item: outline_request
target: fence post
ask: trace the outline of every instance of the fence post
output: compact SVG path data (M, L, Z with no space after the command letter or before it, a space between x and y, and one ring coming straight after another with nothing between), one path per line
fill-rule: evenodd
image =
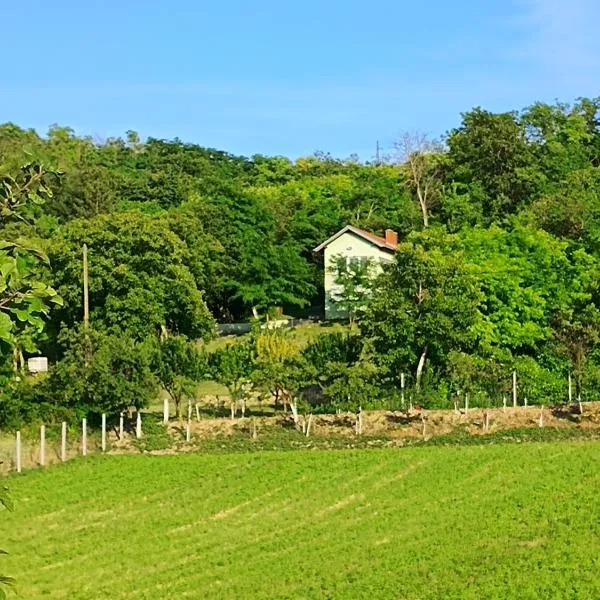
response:
M139 439L142 437L142 423L141 414L139 410L135 412L137 412L136 427L136 438Z
M169 401L166 397L163 401L163 422L164 424L168 424L169 420Z
M528 405L528 401L526 395L524 398L524 407L527 407Z
M123 412L120 412L119 425L119 438L120 442L123 438L124 430L124 419Z
M67 434L67 423L63 421L61 427L61 461L64 462L66 461L66 454L67 454L66 450Z
M190 425L190 421L189 419L186 425L186 442L190 443L191 436Z
M82 422L82 455L85 456L87 455L87 419L83 417Z
M507 400L505 394L503 397L503 412L507 411L506 410L507 404Z
M542 405L540 410L539 423L539 427L542 428L543 428L544 424L544 405Z
M196 418L199 423L200 419L199 404L197 403L195 403L195 406Z
M22 469L21 442L21 432L17 430L16 435L16 467L17 473L21 473Z
M403 372L401 374L401 404L403 411L405 407L405 398L404 394L405 384L405 376Z
M569 371L568 378L568 400L570 406L572 403L572 381L570 372Z
M106 452L106 414L102 412L102 431L101 446L102 452Z
M512 377L512 387L513 403L513 407L516 408L517 406L517 375L516 370L513 370Z
M39 456L40 466L45 466L45 445L46 447L45 425L42 424L40 427L40 451Z

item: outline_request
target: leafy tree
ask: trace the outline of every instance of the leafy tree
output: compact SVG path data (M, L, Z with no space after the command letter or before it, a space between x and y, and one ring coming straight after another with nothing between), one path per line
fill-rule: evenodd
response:
M26 327L41 331L44 325L43 318L47 316L52 304L59 305L63 302L53 288L40 281L36 268L39 262L48 262L46 255L37 248L20 239L14 240L0 240L0 352L4 343L14 347L19 333ZM26 220L31 217L35 207L40 205L52 195L47 180L50 175L41 164L28 163L21 168L16 176L5 174L0 181L0 227L4 228L7 223L16 220Z
M470 195L477 203L481 203L487 222L494 222L516 212L521 207L525 206L530 202L540 180L540 175L536 172L531 151L523 128L516 113L494 114L480 108L464 113L461 125L450 132L447 140L448 148L447 179L468 185Z
M347 410L363 405L374 395L374 379L377 373L376 368L363 356L363 342L360 336L355 333L345 333L335 332L333 333L320 335L303 349L296 368L294 389L295 395L305 400L308 404Z
M267 390L274 398L275 406L286 395L288 379L288 367L298 354L299 350L297 345L286 330L279 328L255 330L253 337L255 352L254 365L251 377L254 384L257 388Z
M167 392L175 404L178 419L182 418L182 403L183 399L194 396L196 383L208 373L204 358L194 343L189 341L183 335L171 335L162 338L155 344L152 361L152 369L161 385Z
M349 260L344 256L335 256L333 260L332 272L334 276L335 293L331 294L330 300L344 313L348 315L352 328L359 312L364 309L372 290L373 282L377 274L377 266L374 259L370 258L363 260Z
M413 235L404 243L399 245L395 262L379 279L361 322L361 330L366 337L377 364L387 369L393 379L398 379L401 372L414 372L416 387L420 386L422 374L427 358L437 365L444 365L450 350L467 350L475 345L477 326L481 318L479 310L482 298L477 280L457 245L455 238L442 235L434 231L430 234Z
M58 409L72 410L77 416L98 415L105 413L115 415L133 406L138 410L147 406L156 395L157 388L156 381L151 369L151 348L147 342L138 342L122 335L109 335L96 330L84 331L80 329L63 333L61 341L64 347L62 359L50 369L49 377L39 385L38 396L49 405L53 405Z
M55 323L62 322L71 327L82 319L82 284L81 251L83 244L87 243L89 251L90 320L94 327L117 333L123 332L136 340L155 336L165 329L194 338L210 338L213 334L214 322L206 306L203 296L188 265L191 260L188 247L181 238L170 230L168 221L161 215L154 216L132 212L72 221L61 229L50 242L49 251L54 267L53 277L55 285L65 301L64 309L57 314Z
M237 343L233 343L217 350L209 355L209 363L214 378L229 390L233 417L235 413L236 403L241 402L242 413L245 414L245 395L250 384L255 364L255 347L250 340Z
M582 396L583 378L589 358L600 341L600 312L592 302L575 306L571 310L557 314L555 318L555 335L560 349L568 359L575 379L576 395L580 413L583 413Z

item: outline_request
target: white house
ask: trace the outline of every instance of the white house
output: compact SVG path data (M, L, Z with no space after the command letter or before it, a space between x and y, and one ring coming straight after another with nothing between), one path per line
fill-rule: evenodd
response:
M341 256L346 257L348 261L373 259L377 265L393 261L392 257L397 248L398 242L398 234L389 228L385 232L385 238L349 225L339 231L314 249L315 253L324 251L324 264L325 318L330 319L340 318L345 316L331 300L336 298L335 272L334 274L335 258Z

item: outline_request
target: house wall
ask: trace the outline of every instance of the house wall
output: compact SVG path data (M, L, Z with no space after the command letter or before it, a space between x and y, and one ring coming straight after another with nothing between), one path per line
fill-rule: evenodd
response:
M330 319L343 318L347 316L344 311L340 311L332 301L338 289L334 282L335 276L331 269L335 264L335 257L342 256L349 258L372 258L378 266L382 261L389 261L393 258L390 253L382 250L374 244L350 232L346 232L330 243L324 250L324 264L325 318Z

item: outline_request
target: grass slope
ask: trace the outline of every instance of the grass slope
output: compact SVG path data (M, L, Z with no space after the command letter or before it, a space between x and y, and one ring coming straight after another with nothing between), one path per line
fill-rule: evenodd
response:
M12 554L0 558L0 572L16 575L21 598L118 599L211 598L600 598L600 581L596 575L600 553L600 509L595 497L600 486L600 442L556 443L444 448L433 447L352 451L267 452L250 454L94 457L8 479L17 507L14 513L4 513L0 521L0 542Z

